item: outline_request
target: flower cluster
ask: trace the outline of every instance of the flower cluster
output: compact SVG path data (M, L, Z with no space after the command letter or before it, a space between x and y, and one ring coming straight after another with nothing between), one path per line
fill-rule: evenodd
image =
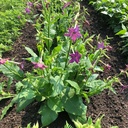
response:
M30 14L31 13L31 9L33 5L33 3L31 2L27 2L27 7L25 8L25 12L26 14Z
M64 34L64 35L70 37L73 42L75 42L77 38L80 38L81 37L81 33L79 31L79 27L77 26L73 28L69 28L68 31L69 32Z

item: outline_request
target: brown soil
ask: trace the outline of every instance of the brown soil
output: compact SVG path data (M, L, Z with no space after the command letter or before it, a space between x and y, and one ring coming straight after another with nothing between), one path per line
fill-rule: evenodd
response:
M115 83L114 87L116 91L117 95L112 93L107 90L103 91L102 93L91 98L91 102L88 105L87 116L91 116L92 117L94 121L103 114L105 115L102 121L102 128L109 128L116 125L120 128L128 128L128 92L126 89L125 92L121 93L121 86ZM101 77L104 78L109 76L113 76L114 74L118 74L120 70L118 69L124 69L125 67L125 62L126 58L123 57L121 53L119 44L120 40L118 37L115 37L111 30L103 19L100 18L100 16L92 7L88 6L88 2L87 1L82 3L82 5L83 5L87 8L90 15L86 17L90 24L90 26L84 26L84 29L88 29L90 35L95 34L100 34L102 39L105 39L107 34L110 37L114 37L110 42L110 43L113 48L112 52L108 52L109 58L110 56L111 60L105 59L104 60L105 63L109 63L112 67L111 71L110 72L101 74ZM29 105L26 109L18 113L16 113L16 106L14 106L0 122L0 128L11 128L26 127L28 123L32 122L32 124L36 123L38 119L39 123L40 123L40 115L37 114L40 104L38 103L34 103L30 105ZM23 34L17 39L13 47L12 51L8 52L3 55L4 58L8 57L9 58L15 58L16 61L22 61L22 58L25 58L30 56L24 48L24 46L27 46L31 48L36 52L36 41L35 37L36 31L33 26L29 23L26 23L25 26L22 31ZM49 127L50 128L63 128L64 124L65 124L66 120L71 124L72 124L67 114L68 113L62 112L59 116L56 121L52 123ZM9 100L4 100L0 101L0 114L2 110L10 101L10 98ZM26 71L31 70L32 67L30 63L25 63L25 69ZM121 77L121 82L126 85L127 85L128 81L125 77ZM4 77L1 75L0 73L1 77Z

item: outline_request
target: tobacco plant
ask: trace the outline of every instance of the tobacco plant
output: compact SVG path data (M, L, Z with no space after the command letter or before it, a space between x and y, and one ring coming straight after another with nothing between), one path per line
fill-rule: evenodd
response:
M41 13L34 26L36 27L37 33L36 37L37 39L37 48L38 52L36 53L28 47L24 47L32 57L24 58L25 61L29 61L33 66L32 71L28 72L23 71L23 63L13 61L8 59L0 58L0 71L8 77L10 78L12 84L15 79L16 93L8 106L5 107L2 112L1 119L2 119L10 107L12 107L15 103L17 106L17 113L33 102L40 102L40 108L38 112L41 116L42 127L44 127L48 125L53 122L57 118L59 113L65 111L67 112L72 121L77 121L83 124L87 122L86 114L87 108L87 104L83 102L85 98L88 103L90 97L95 95L101 92L105 89L109 89L114 92L112 85L113 83L118 81L117 77L111 77L102 80L99 76L99 72L103 72L104 68L98 65L102 62L109 71L111 67L101 61L103 56L107 57L106 52L108 45L104 42L97 42L96 46L92 45L94 35L90 37L88 33L83 31L81 23L82 23L80 16L80 6L79 2L68 1L58 0L42 0L42 8ZM82 10L86 12L86 9Z

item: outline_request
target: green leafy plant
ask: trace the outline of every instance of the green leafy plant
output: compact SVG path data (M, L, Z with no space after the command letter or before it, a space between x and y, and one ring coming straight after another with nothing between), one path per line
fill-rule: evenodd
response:
M103 67L98 64L102 62L107 70L110 70L110 66L106 64L101 61L102 57L106 56L107 44L103 42L97 42L97 46L92 46L91 42L92 42L94 36L88 37L88 34L83 32L79 22L82 23L80 17L80 6L79 2L68 1L52 0L46 1L42 0L42 13L37 21L35 25L37 32L36 36L38 41L37 46L38 54L28 47L25 48L31 56L28 58L24 58L25 60L30 61L33 65L33 70L30 72L25 72L22 70L23 66L23 63L1 58L0 61L0 71L12 80L18 81L15 85L16 89L16 93L13 98L9 105L4 108L2 112L1 119L2 119L10 107L12 107L15 103L17 106L17 112L22 110L31 103L35 101L40 102L40 108L38 112L41 116L41 120L43 127L48 125L53 122L57 118L59 113L65 111L67 112L72 121L82 123L80 124L85 124L87 120L86 116L87 106L83 101L84 98L88 103L90 97L95 95L101 92L105 89L109 89L114 92L112 85L114 82L118 82L118 78L116 76L107 78L103 80L99 78L99 72L105 71ZM86 49L90 46L90 50Z
M0 57L2 57L2 54L3 52L11 50L11 45L12 47L13 43L17 37L21 34L20 30L22 29L24 24L26 23L27 19L29 19L30 16L27 13L26 15L26 11L25 9L27 5L26 6L27 0L21 0L17 2L14 0L8 0L2 1L4 0L0 1L1 8L0 9L1 10L0 13L0 36L1 34L0 43Z
M97 122L93 123L93 122L91 118L90 116L85 124L81 124L79 121L74 121L75 127L76 128L102 128L101 125L101 121L104 115L102 116L95 121ZM66 121L66 124L64 128L72 128L74 127L70 126ZM113 126L110 128L119 128L117 126Z
M128 54L128 39L127 41L128 35L128 4L127 0L100 0L94 1L96 0L90 0L90 4L92 4L95 8L98 11L107 16L109 16L109 18L107 17L106 19L108 22L110 26L114 31L116 35L120 36L122 38L122 42L121 40L123 46L122 49L124 54ZM107 20L108 19L110 20Z

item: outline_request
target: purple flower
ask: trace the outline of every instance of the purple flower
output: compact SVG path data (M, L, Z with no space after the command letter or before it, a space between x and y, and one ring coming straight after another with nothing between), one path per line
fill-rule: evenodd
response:
M111 51L113 48L109 45L108 45L105 47L107 51Z
M81 34L80 34L78 26L74 27L76 28L70 28L68 29L68 33L65 33L64 35L69 37L73 40L71 41L75 41L77 38L81 37Z
M72 2L68 2L65 4L64 5L62 9L64 9L70 5L71 3Z
M30 14L31 10L29 8L25 8L25 13Z
M100 42L102 43L98 43L97 47L99 48L97 49L104 49L105 48L104 43L105 42Z
M31 63L34 65L34 68L39 68L43 70L44 69L48 67L44 65L45 64L34 62Z
M124 92L127 88L128 90L128 85L121 85L122 89L121 87L121 92Z
M111 65L107 64L105 64L104 71L107 72L111 70Z
M126 70L128 70L128 64L126 64Z
M10 58L6 58L4 59L0 58L0 64L2 64L6 63L9 59Z
M28 6L32 7L33 5L33 3L31 2L27 2L27 6Z
M71 60L68 62L72 63L74 62L78 63L80 60L81 56L82 55L77 52L77 51L74 53L70 54Z
M19 64L21 65L19 66L22 71L24 69L25 61L23 61Z

